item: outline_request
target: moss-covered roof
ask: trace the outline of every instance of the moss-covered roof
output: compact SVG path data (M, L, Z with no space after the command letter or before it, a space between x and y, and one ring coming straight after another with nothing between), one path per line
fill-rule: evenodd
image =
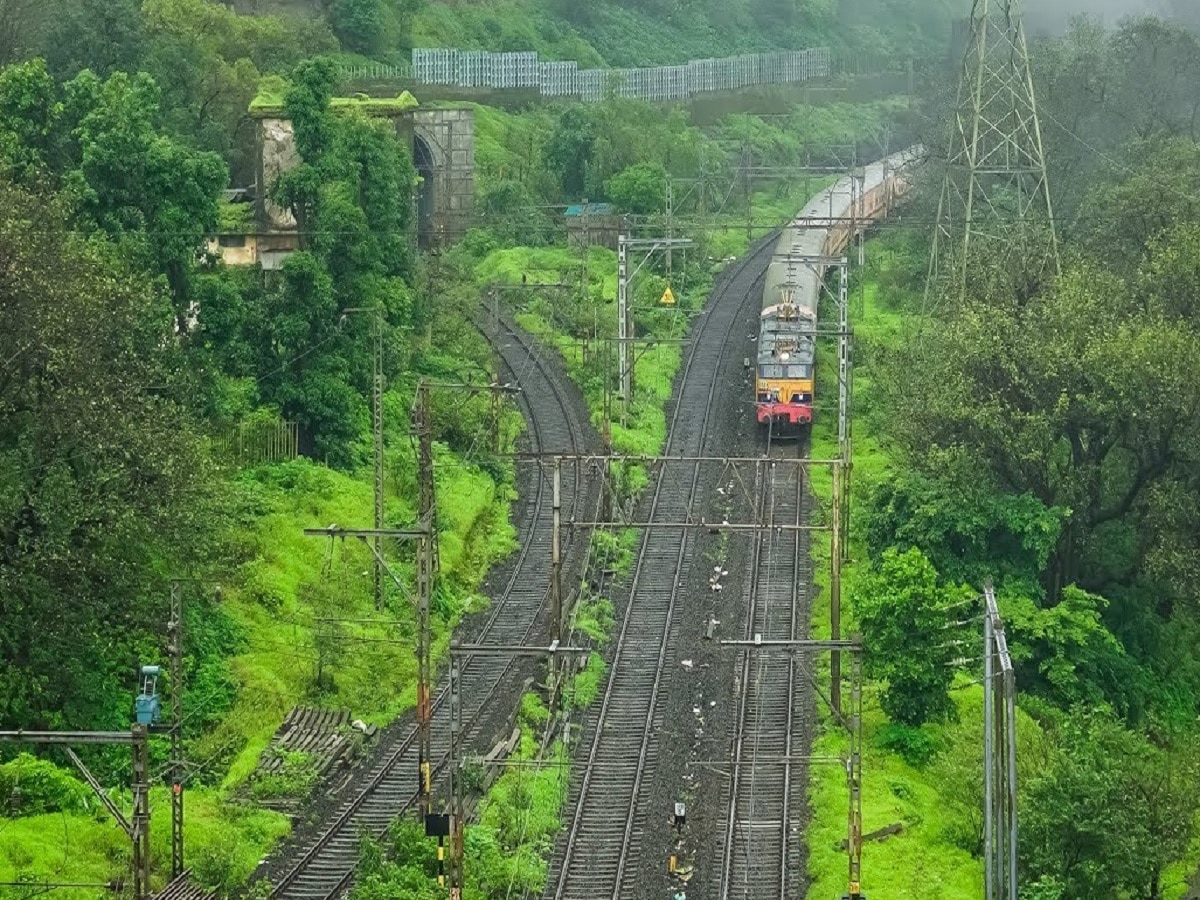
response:
M420 103L409 91L405 90L395 97L388 98L370 97L364 94L360 94L353 97L334 97L330 105L335 109L361 109L375 115L397 115L419 107ZM284 102L287 86L281 79L269 78L263 80L258 93L249 106L250 113L254 115L264 115L281 114L284 109Z

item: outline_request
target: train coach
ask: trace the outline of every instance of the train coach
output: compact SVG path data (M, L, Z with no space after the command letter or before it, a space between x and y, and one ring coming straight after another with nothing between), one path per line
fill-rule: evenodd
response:
M853 238L855 221L859 227L884 218L905 189L904 168L913 156L908 152L892 156L865 168L861 191L854 191L849 176L819 194L782 230L766 273L757 349L755 400L758 423L775 427L801 427L812 423L815 395L816 332L820 293L826 266L814 260L842 255Z

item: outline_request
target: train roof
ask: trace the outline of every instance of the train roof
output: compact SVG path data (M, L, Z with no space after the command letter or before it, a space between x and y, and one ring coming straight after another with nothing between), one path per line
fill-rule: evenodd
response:
M848 216L853 198L851 180L846 177L817 194L781 232L772 261L768 267L762 305L763 315L786 298L815 320L825 271L824 265L802 261L802 257L819 257L825 247L830 226ZM889 173L911 164L921 152L919 147L895 154L863 168L863 190L867 193L881 185Z
M777 363L804 365L812 365L815 356L814 326L811 320L802 318L794 319L783 319L774 314L763 318L760 332L758 350L758 365ZM786 360L779 359L778 352L789 352L790 359Z

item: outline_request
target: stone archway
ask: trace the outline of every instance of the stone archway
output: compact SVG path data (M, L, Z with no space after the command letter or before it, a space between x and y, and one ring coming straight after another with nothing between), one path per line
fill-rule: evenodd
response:
M432 178L428 178L419 202L419 234L422 247L435 246L461 238L471 228L474 199L475 136L473 111L458 109L416 109L411 114L412 139L414 150L414 162L423 178L422 164L427 163Z
M438 191L439 181L436 161L428 142L418 133L414 132L413 139L413 162L418 174L422 180L416 199L416 222L418 245L422 250L433 245L437 230L436 212L438 208Z
M427 248L461 239L473 223L475 145L473 111L454 109L412 109L399 112L380 112L380 116L392 121L399 137L413 147L414 164L423 180L417 199L417 230L420 247ZM282 235L295 235L297 225L290 212L269 201L268 192L281 173L295 167L300 161L295 149L294 133L290 120L277 114L260 114L258 125L257 179L258 183L258 222L261 232Z

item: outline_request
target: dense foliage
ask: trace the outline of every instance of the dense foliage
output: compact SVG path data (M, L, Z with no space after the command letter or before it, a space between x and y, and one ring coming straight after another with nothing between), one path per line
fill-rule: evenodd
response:
M593 64L642 64L761 49L829 44L844 55L940 57L955 0L603 0L448 4L402 0L296 0L260 16L256 0L0 0L0 721L6 727L125 727L136 665L161 658L169 579L181 574L231 577L244 604L237 616L194 593L187 620L197 781L244 780L281 707L300 701L367 703L394 714L412 677L389 638L337 620L372 614L365 558L300 549L299 527L318 515L357 516L370 500L363 481L374 328L384 332L390 492L412 494L412 461L404 437L415 375L473 381L491 365L468 323L481 283L576 279L581 254L563 246L548 209L588 197L647 222L662 221L669 178L677 180L675 213L713 227L670 274L681 300L674 314L654 309L666 270L645 269L637 333L671 338L710 284L709 262L745 246L729 232L773 200L781 216L794 212L793 186L752 184L735 172L823 161L813 145L856 143L865 159L914 131L906 102L792 107L774 121L730 114L702 129L698 115L621 101L504 113L477 107L480 227L431 269L414 252L411 151L361 104L333 105L338 65L328 55L398 59L413 41L549 53ZM985 265L969 303L929 319L902 278L891 286L915 336L873 356L867 407L902 472L875 485L860 527L867 563L852 592L896 748L953 784L978 780L974 744L954 731L942 747L921 725L955 717L956 628L977 613L971 598L985 577L995 577L1013 645L1034 766L1023 780L1023 870L1038 898L1162 897L1166 870L1194 838L1198 791L1194 727L1200 707L1200 609L1193 586L1200 571L1200 238L1196 36L1155 19L1136 19L1109 33L1086 23L1036 53L1065 270L1014 290L1007 273ZM260 191L297 220L302 246L276 273L228 269L203 249L229 212L220 190L254 181L252 100L268 76L295 128L300 165ZM527 780L505 775L471 840L476 895L539 889L562 788L556 766ZM505 549L503 463L494 458L439 476L446 588L436 597L438 628L454 622L487 560ZM364 852L360 897L415 897L432 890L423 838L401 830ZM565 339L600 342L611 255L596 247L585 303L536 297L521 314ZM615 429L619 448L655 452L678 351L660 346L639 365L630 429ZM298 422L302 452L341 471L299 460L231 477L224 443L242 424ZM0 796L20 782L29 816L85 807L80 785L43 761L19 758L0 766ZM231 886L259 858L232 829L195 855L207 882ZM488 424L486 405L437 398L438 439L471 449ZM977 805L947 801L960 843L978 852ZM593 402L603 393L605 354L593 352L573 367ZM261 797L312 784L306 770L255 788ZM900 239L895 251L922 272L925 246ZM404 499L388 508L396 522L412 514ZM411 609L384 611L410 629Z
M1164 897L1169 866L1185 855L1196 834L1196 722L1200 708L1198 570L1200 360L1198 230L1194 185L1200 181L1192 71L1200 59L1196 35L1156 19L1135 19L1109 33L1086 21L1036 54L1062 258L1061 275L1048 265L1035 280L1014 279L999 256L978 254L964 303L946 299L927 307L921 292L928 244L910 237L888 241L911 276L892 279L893 301L910 321L903 337L872 354L868 404L873 427L884 435L901 472L874 485L862 526L871 565L858 581L858 613L886 685L883 708L900 724L939 719L945 709L899 707L894 698L972 616L947 610L922 621L919 614L954 586L994 579L1016 662L1021 702L1047 736L1041 765L1022 780L1022 876L1038 898ZM973 816L955 806L956 834L974 833ZM939 771L951 772L964 744L943 749ZM906 692L914 700L945 696L944 684ZM904 599L921 572L919 599Z
M116 245L71 233L63 208L10 185L0 187L0 354L5 362L0 383L0 457L3 474L0 510L0 613L3 617L0 717L11 725L54 727L83 722L114 725L129 715L114 686L128 681L141 653L146 620L164 620L164 567L184 571L190 542L206 540L207 464L181 403L187 388L172 335L173 315L168 301L128 267Z

